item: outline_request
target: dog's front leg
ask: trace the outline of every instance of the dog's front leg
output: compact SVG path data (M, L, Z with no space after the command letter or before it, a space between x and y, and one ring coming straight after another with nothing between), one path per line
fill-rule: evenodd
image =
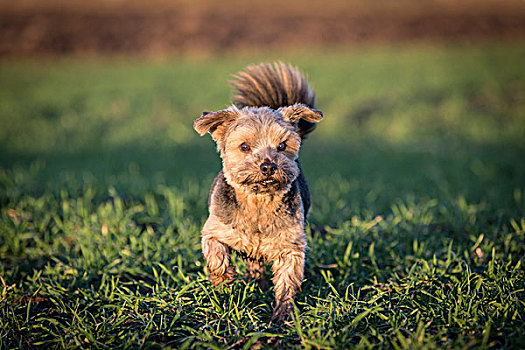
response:
M235 274L235 268L230 265L230 248L216 239L203 235L201 243L202 243L202 250L206 260L209 273L209 278L212 284L216 286L227 280L231 279Z
M272 321L281 322L288 318L293 310L293 306L292 302L296 292L299 288L303 279L305 255L303 251L292 251L281 255L273 262L272 269L274 276L272 280L275 286L275 290L276 304L273 311Z

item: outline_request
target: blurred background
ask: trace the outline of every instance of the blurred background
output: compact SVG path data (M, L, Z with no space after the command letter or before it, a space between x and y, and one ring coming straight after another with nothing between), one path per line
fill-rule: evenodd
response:
M382 0L320 1L226 1L196 0L112 1L4 0L0 1L0 147L4 177L12 180L16 168L30 178L29 166L34 168L34 180L22 185L41 191L73 181L76 187L90 182L100 183L102 193L111 184L128 191L134 186L138 193L159 183L179 184L191 178L208 183L221 165L209 138L199 139L191 124L201 111L225 108L229 103L228 78L247 64L263 61L283 60L300 66L307 74L318 95L319 108L325 112L326 118L305 145L304 167L312 176L362 192L351 197L373 212L387 211L395 197L463 194L476 201L484 196L500 169L510 168L508 186L514 189L523 178L523 171L512 166L522 154L524 131L524 103L525 3L521 1ZM358 203L351 206L343 192L339 212L329 205L318 219L323 223L360 211ZM312 188L326 193L325 181L317 181ZM416 179L410 175L416 170L425 175ZM499 188L493 190L495 196L502 194Z
M477 147L503 147L502 153L520 152L524 134L524 71L522 67L525 33L525 3L521 1L382 0L320 1L245 1L176 0L46 1L0 1L0 121L1 164L8 168L40 164L38 187L44 187L46 175L55 183L57 173L86 181L86 172L106 183L126 184L121 177L131 168L147 173L143 176L129 176L154 186L153 175L164 177L168 183L177 183L197 173L206 183L220 165L209 139L199 139L192 129L192 121L204 110L225 108L229 102L228 78L247 64L280 59L300 66L307 74L318 95L319 107L327 117L305 145L305 167L316 176L355 177L367 194L375 186L399 189L401 197L419 190L428 195L429 181L442 191L450 191L450 171L441 174L435 158L423 182L406 176L407 166L425 168L415 156L425 160L429 154L463 164L462 151L476 152ZM486 161L470 164L473 154L467 153L469 173L461 166L458 171L464 174L493 174ZM458 193L466 192L477 198L484 193L458 181ZM381 210L388 209L392 199L388 196ZM400 176L383 176L398 168ZM377 183L366 186L371 174Z
M95 0L91 1L29 0L12 1L2 0L0 4L0 54L5 56L23 54L143 54L152 55L197 52L214 52L277 49L333 48L358 43L388 43L414 41L467 42L485 40L508 40L525 35L525 3L519 0L424 0L420 1L410 0L342 0L320 1L311 0L267 1L157 0Z
M318 95L318 106L327 117L304 146L303 165L314 180L313 189L325 194L326 183L339 184L333 195L341 199L339 210L329 204L317 219L325 225L364 208L373 213L389 210L393 199L412 196L465 195L472 200L501 195L501 188L493 185L503 170L508 194L522 185L523 169L514 165L523 154L524 114L525 1L380 0L282 1L185 0L123 1L0 0L0 160L8 186L18 168L23 175L20 186L42 191L71 182L73 187L92 182L99 184L101 193L111 184L127 192L136 187L137 193L161 183L177 185L191 178L207 186L221 165L209 138L200 139L192 129L192 122L203 111L228 107L230 93L227 83L233 73L254 62L280 60L293 63L305 71ZM361 191L350 196L346 191Z

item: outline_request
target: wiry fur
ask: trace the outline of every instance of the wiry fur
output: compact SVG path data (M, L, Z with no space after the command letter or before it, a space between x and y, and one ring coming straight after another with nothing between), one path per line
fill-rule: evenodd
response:
M315 109L315 94L309 85L306 78L294 67L287 65L282 62L277 62L272 65L264 63L253 66L249 66L243 71L239 72L234 75L235 80L230 83L237 90L233 97L234 104L240 108L248 106L256 107L261 106L265 106L275 109L300 103Z
M303 276L305 253L307 246L304 229L310 202L308 187L297 158L302 139L312 128L300 130L301 121L313 124L322 119L322 113L313 108L315 97L306 80L297 69L280 63L272 65L264 64L248 67L246 72L238 73L236 105L218 112L206 112L194 122L194 129L202 135L208 132L215 141L223 163L223 169L216 178L212 186L209 202L209 216L202 230L202 247L212 283L218 285L234 276L235 270L230 263L231 250L236 251L246 259L249 276L260 280L264 275L264 262L271 262L276 302L273 315L273 320L282 321L290 315L294 295L300 287ZM263 164L271 164L273 171L263 172ZM248 150L240 146L247 145Z

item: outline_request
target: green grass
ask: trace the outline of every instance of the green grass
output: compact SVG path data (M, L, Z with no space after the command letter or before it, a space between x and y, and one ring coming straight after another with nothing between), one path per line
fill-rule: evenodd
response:
M162 61L122 58L2 61L0 69L0 348L158 348L259 348L523 348L525 344L524 299L525 203L525 46L488 45L464 48L427 46L355 49L351 51L305 52L285 55L208 57L195 60L180 57ZM206 279L199 234L207 213L207 192L220 163L210 138L199 138L190 126L202 110L224 108L229 100L227 77L248 63L281 58L296 64L308 72L326 118L302 147L301 159L314 196L308 231L309 249L303 288L297 299L294 321L282 326L270 324L272 294L241 278L221 289L213 288ZM246 268L235 258L240 275Z

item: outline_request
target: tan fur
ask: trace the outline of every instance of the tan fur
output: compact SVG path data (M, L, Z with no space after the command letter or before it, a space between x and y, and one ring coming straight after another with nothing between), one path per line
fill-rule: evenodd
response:
M268 100L275 99L268 107L231 107L227 110L205 113L195 121L194 128L202 135L208 131L216 142L223 164L223 169L215 179L210 195L209 210L210 214L202 230L202 247L212 284L218 285L232 278L236 272L229 262L232 250L241 254L247 260L248 274L260 282L264 275L264 262L271 262L276 302L272 319L282 321L291 315L293 297L302 283L305 257L307 246L304 228L310 200L307 185L297 160L302 138L298 127L300 120L312 123L322 120L322 113L303 103L313 104L315 97L306 80L295 68L281 64L272 66L263 64L248 69L246 73L239 73L244 85L250 82L252 90L240 91L238 98L245 104L256 100L261 101L261 94L268 94ZM284 99L283 91L289 96Z

